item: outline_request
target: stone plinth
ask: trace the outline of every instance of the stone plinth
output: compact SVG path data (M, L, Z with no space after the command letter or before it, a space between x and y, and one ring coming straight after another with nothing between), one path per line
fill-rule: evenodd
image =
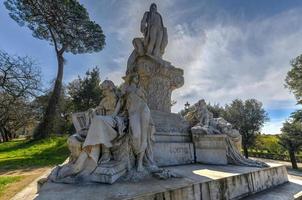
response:
M167 168L184 177L182 178L174 178L166 180L160 180L150 177L138 182L129 182L117 181L114 185L102 184L76 185L61 184L48 182L43 185L36 199L39 200L64 200L68 199L79 200L85 199L94 200L117 199L128 199L141 200L145 199L152 200L160 199L179 200L197 200L195 199L209 200L230 199L230 200L242 198L275 186L288 182L287 173L285 166L269 163L271 167L267 168L259 168L236 166L232 165L220 166L195 164L171 167Z
M175 67L165 61L159 62L147 56L143 56L138 58L136 62L135 72L136 70L140 76L141 81L140 82L145 90L147 98L147 102L150 109L157 110L165 112L171 112L171 95L172 91L180 87L184 84L183 70Z
M184 164L189 164L194 163L194 150L193 143L183 142L179 143L175 142L161 142L159 143L155 143L153 147L154 156L154 160L158 166L162 167L163 166L179 165Z
M153 148L154 155L154 159L159 166L169 166L174 165L189 164L194 163L194 148L191 135L189 132L190 125L178 114L151 110L151 114L156 128L155 138L155 142Z
M206 164L219 164L226 165L228 164L227 157L227 145L225 139L228 136L224 135L208 135L196 134L192 134L193 141L195 148L196 158L196 162L198 162Z

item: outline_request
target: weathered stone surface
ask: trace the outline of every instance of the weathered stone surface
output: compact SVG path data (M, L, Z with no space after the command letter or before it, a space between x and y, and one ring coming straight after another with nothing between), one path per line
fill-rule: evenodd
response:
M154 160L158 166L166 166L177 165L194 163L194 150L193 143L180 143L172 142L161 142L159 143L155 143L153 146L154 156Z
M167 168L172 170L182 176L183 178L164 180L160 180L151 178L137 182L128 182L118 181L112 185L101 184L79 185L69 185L46 182L41 189L37 198L39 200L57 200L74 199L72 200L88 199L92 200L119 199L152 200L158 199L181 200L193 200L200 199L205 200L234 199L238 199L275 186L288 182L287 173L285 166L270 163L272 167L263 169L250 167L244 167L231 165L223 166L206 165L196 164L171 167Z
M91 177L91 181L103 183L107 183L111 184L113 183L122 176L126 173L127 169L127 163L118 161L111 161L109 162L99 166L95 169L93 174Z
M188 122L180 115L175 113L168 113L155 110L151 110L151 114L153 121L155 125L155 128L157 132L173 132L186 133L189 135L190 126Z
M207 135L193 134L193 140L195 148L196 156L196 162L204 163L205 164L221 164L226 165L228 164L227 157L227 151L225 139L228 136L224 135Z
M142 79L142 85L147 94L146 93L147 98L147 102L150 109L157 110L170 113L171 111L171 95L172 91L180 87L184 84L183 70L167 64L164 65L151 58L147 56L143 56L138 58L136 62L135 71L139 74Z
M229 136L224 134L212 135L207 135L196 133L192 133L192 139L194 144L196 156L196 162L208 164L231 164L244 166L257 167L269 167L266 163L256 160L248 159L243 156L238 148L235 142L231 140Z
M155 141L158 142L192 142L191 134L187 133L175 132L155 132L154 137L155 135Z

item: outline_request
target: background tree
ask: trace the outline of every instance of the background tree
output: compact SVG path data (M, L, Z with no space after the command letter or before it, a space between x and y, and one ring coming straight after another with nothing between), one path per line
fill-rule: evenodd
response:
M212 106L210 102L208 105L207 103L207 108L209 111L213 113L213 117L215 118L222 117L225 115L225 111L223 107L218 104L213 104Z
M302 102L302 54L291 61L291 65L292 67L290 71L287 74L285 81L285 86L291 90L294 94L299 104L301 104Z
M268 120L267 114L262 107L262 103L254 99L249 99L244 102L243 100L236 99L229 105L225 105L225 111L224 118L229 122L239 131L242 136L242 145L244 152L245 157L248 158L248 148L254 144L257 133L259 133L262 126L263 126L264 122Z
M66 89L64 86L61 91L61 96L59 104L59 109L58 107L59 114L55 117L54 122L53 132L58 134L62 134L66 133L70 134L74 133L74 130L71 119L71 113L74 112L72 103L70 98L66 93ZM33 112L34 112L34 117L36 122L40 122L42 120L47 108L48 102L52 92L53 91L49 90L42 95L36 97L31 103Z
M74 112L75 111L85 111L98 105L99 105L101 99L102 93L100 86L99 86L101 81L99 68L96 67L91 70L92 71L88 70L83 78L79 77L68 84L67 88L68 92L68 94L70 97Z
M279 143L279 139L278 135L271 135L259 134L256 136L255 145L251 148L264 153L279 154L284 154L285 150Z
M54 122L61 92L63 75L64 61L63 52L70 52L74 54L96 52L103 49L105 42L105 37L101 28L99 25L89 19L88 11L76 0L7 0L4 4L10 12L9 15L21 26L26 25L29 29L33 31L33 36L39 39L45 40L54 46L57 59L58 67L57 75L53 91L51 94L45 114L35 133L35 138L42 138L48 136L53 130Z
M33 60L28 57L9 56L6 52L0 51L0 119L0 132L3 140L7 141L13 138L13 135L15 135L16 131L24 127L32 122L33 118L32 110L30 106L30 102L32 98L40 93L40 78L41 80L40 72L33 61Z
M288 151L292 165L293 170L298 168L296 159L295 154L301 149L302 145L302 125L301 121L293 120L289 120L291 121L286 121L283 125L282 130L281 128L282 133L279 138L279 143Z

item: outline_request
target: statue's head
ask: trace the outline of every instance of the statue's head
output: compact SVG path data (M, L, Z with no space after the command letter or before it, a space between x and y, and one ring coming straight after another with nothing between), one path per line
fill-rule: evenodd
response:
M116 88L114 84L111 80L107 80L103 81L100 85L100 86L102 90L104 95L108 95L107 94L112 92L114 93Z
M197 104L199 106L205 107L206 105L206 103L204 99L202 99L198 101Z
M153 2L150 6L150 12L157 12L157 5L154 3Z

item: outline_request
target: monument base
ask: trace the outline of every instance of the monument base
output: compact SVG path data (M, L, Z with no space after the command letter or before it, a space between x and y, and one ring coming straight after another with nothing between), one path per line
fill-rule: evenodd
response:
M151 177L146 178L138 182L125 182L121 180L112 185L104 184L75 185L69 184L63 184L47 182L42 186L37 197L38 200L60 200L71 199L75 200L88 199L92 200L117 199L153 200L158 199L181 200L185 199L190 200L200 199L204 200L233 199L238 199L267 189L288 182L287 172L285 166L271 163L268 164L272 167L266 168L258 168L229 165L210 165L194 164L170 167L166 168L182 176L182 178L173 178L166 180L161 180Z

